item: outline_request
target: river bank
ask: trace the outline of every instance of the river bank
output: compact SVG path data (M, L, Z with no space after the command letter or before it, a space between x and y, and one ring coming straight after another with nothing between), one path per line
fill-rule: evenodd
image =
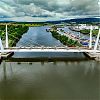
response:
M51 32L53 37L60 41L62 43L67 46L81 46L81 45L78 40L74 38L74 40L71 36L70 37L66 31L66 35L65 33L63 34L58 34L60 33L56 31L58 30L54 30L51 29L50 33Z

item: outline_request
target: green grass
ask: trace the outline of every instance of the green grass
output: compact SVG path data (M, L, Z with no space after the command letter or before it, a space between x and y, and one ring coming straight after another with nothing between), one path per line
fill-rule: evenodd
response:
M68 37L64 35L59 34L56 30L54 31L55 30L51 31L53 37L55 38L65 45L70 46L81 46L81 44L76 40L71 39Z
M20 25L8 25L8 32L9 42L9 46L15 46L18 41L19 41L23 34L27 32L29 28L28 26ZM5 25L0 25L0 36L3 41L5 41L5 32L6 34L5 29Z
M90 30L89 29L86 29L79 31L84 34L89 34L90 32ZM97 35L99 30L95 29L91 32L93 32L93 35Z

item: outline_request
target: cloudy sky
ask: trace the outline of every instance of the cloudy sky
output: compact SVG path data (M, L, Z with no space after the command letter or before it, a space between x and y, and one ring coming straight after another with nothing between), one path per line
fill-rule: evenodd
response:
M84 17L95 17L99 16L99 11L98 0L0 0L0 20L7 20L24 21L40 21L55 20L71 18Z

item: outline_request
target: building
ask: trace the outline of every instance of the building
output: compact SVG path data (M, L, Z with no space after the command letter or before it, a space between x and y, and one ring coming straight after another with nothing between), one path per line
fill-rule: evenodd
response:
M87 29L91 29L91 25L81 24L80 24L77 26L74 27L80 30ZM99 29L99 27L95 25L96 26L92 26L93 29Z

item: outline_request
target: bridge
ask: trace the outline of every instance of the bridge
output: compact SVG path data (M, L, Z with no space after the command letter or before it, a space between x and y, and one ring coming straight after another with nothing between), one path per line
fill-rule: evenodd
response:
M34 46L30 47L9 47L8 41L8 37L7 24L6 25L6 47L3 46L1 38L0 39L0 49L1 47L0 51L1 53L6 52L95 52L96 54L96 52L100 53L100 46L98 49L99 44L100 30L99 28L99 30L96 41L94 46L92 46L92 29L93 31L92 25L90 31L90 36L89 47L71 47L63 46L65 47L60 47L54 46L56 47L51 47L37 46L39 47L36 46L32 47Z

